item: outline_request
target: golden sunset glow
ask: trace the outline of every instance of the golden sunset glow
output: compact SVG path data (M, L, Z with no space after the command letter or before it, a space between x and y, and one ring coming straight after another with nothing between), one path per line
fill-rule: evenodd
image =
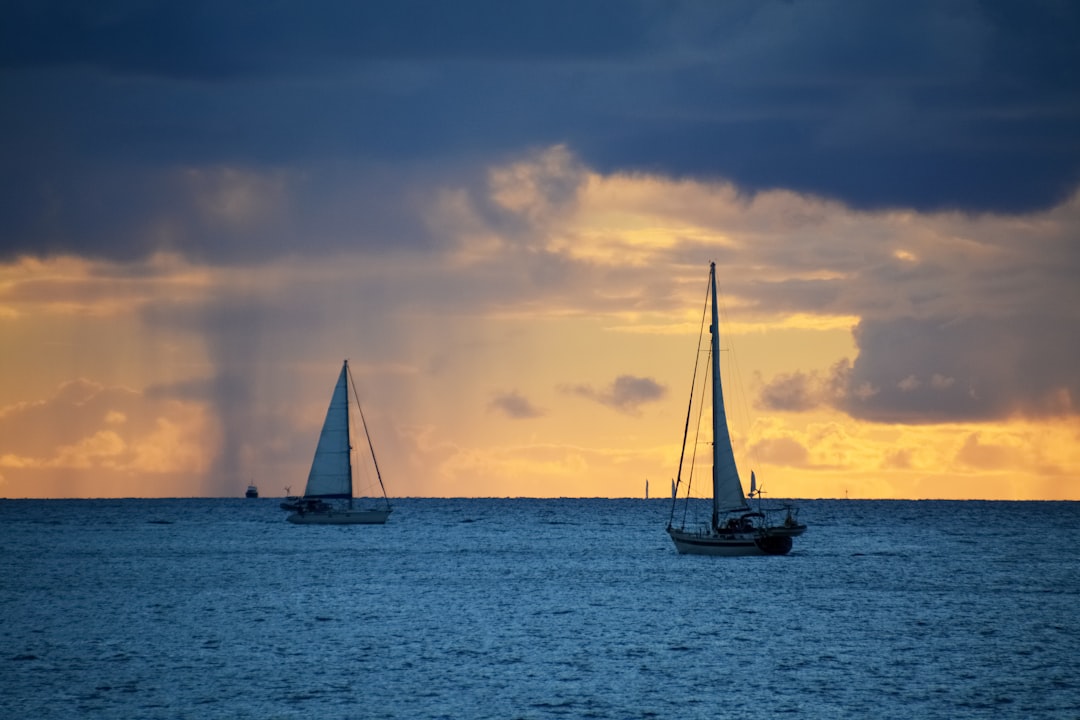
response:
M784 191L744 198L727 185L593 172L560 145L489 169L483 190L450 184L428 193L420 212L443 239L437 249L343 253L327 258L292 257L254 265L209 265L164 252L130 263L62 256L15 260L0 266L0 332L5 350L0 385L0 495L8 497L239 496L250 481L267 497L301 488L340 359L351 359L390 493L399 496L642 496L646 478L662 496L676 469L709 260L717 259L723 306L725 384L735 450L746 483L751 468L772 497L1080 499L1073 471L1080 463L1075 400L1064 385L1005 414L963 421L948 419L948 408L874 409L885 392L927 403L967 382L971 399L986 395L978 377L957 379L961 365L898 368L889 382L853 379L842 397L836 383L859 371L868 318L955 316L982 309L1051 303L1052 286L992 284L1000 272L1039 267L1041 255L1027 260L1011 242L1043 243L1049 252L1075 229L1080 198L1022 221L1007 217L853 211L840 204ZM288 177L190 170L206 222L255 226L290 221ZM497 223L484 206L505 214Z

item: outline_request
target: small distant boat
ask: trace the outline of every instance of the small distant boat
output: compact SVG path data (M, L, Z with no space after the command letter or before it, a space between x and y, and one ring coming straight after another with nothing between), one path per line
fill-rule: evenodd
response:
M677 489L682 480L682 471L690 422L690 409L688 411L678 475L672 487L673 502L667 530L680 554L733 556L766 555L783 555L791 550L794 538L804 533L807 527L797 521L797 509L789 505L775 509L763 508L755 476L751 473L751 498L758 497L758 509L751 509L744 494L736 465L725 413L719 366L719 325L715 263L711 263L706 303L711 305L710 343L712 406L712 509L710 523L699 528L673 527L677 500ZM775 522L775 515L787 511L783 521ZM697 365L695 364L693 388L696 384ZM705 331L702 319L702 337ZM689 491L686 500L689 504Z
M370 437L346 359L336 383L320 435L303 497L287 497L280 507L291 512L286 520L296 524L384 524L392 511L378 467ZM382 500L374 507L354 508L353 487L352 445L350 439L349 389L350 385L361 421L382 494Z
M258 490L256 486L252 484L253 485L248 485L245 494L245 498L258 498Z

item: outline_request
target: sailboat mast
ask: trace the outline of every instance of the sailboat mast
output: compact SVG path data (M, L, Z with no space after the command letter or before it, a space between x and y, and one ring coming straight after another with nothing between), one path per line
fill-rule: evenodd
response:
M348 506L351 510L353 506L353 470L351 460L351 453L353 448L351 441L350 421L349 419L347 391L346 392L345 423L346 437L348 450L346 460L348 480ZM344 362L344 373L351 379L351 374L348 368L347 358Z
M719 439L722 431L726 436L726 426L720 377L719 348L719 322L717 304L717 293L715 273L715 262L710 262L710 283L711 305L710 347L712 379L712 434L713 438L712 449L713 508L712 513L712 528L717 529L719 525L720 467Z
M713 523L714 529L718 528L720 513L748 508L740 482L727 422L724 404L720 372L719 319L715 270L715 263L710 263L710 277L712 309L711 314L712 325L710 329L711 337L713 407L712 419L713 441Z

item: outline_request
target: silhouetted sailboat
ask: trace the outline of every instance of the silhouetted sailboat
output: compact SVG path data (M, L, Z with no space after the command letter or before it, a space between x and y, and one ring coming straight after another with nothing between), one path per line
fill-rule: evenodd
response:
M758 496L758 509L752 509L748 504L739 479L725 413L719 366L719 325L715 269L715 263L711 263L706 304L711 305L710 350L712 409L712 511L709 523L700 528L686 529L684 512L681 527L674 526L678 487L682 481L682 472L693 401L693 388L684 432L683 451L680 457L678 476L674 482L672 508L667 529L679 553L692 554L738 556L749 555L782 555L790 551L793 539L806 531L806 525L798 523L796 510L791 505L771 511L761 507L760 494L756 486L756 477L751 473L751 498ZM787 511L783 521L772 525L772 515L779 511ZM696 386L697 366L695 361L694 380L691 386ZM686 503L690 502L688 489Z
M289 498L281 507L293 512L286 518L290 522L300 524L384 524L392 511L378 467L370 437L346 360L336 383L311 466L303 498ZM351 384L382 496L382 501L375 506L363 509L354 507L349 411L349 388Z

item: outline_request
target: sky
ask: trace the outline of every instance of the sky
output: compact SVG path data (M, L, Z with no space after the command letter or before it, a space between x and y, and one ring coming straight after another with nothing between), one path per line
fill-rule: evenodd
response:
M1073 2L583 1L200 2L0 0L0 497L239 497L250 482L266 497L301 491L341 360L352 367L387 489L392 496L633 497L663 495L676 472L710 262L716 262L723 314L722 361L737 462L773 497L1080 499L1080 7Z

